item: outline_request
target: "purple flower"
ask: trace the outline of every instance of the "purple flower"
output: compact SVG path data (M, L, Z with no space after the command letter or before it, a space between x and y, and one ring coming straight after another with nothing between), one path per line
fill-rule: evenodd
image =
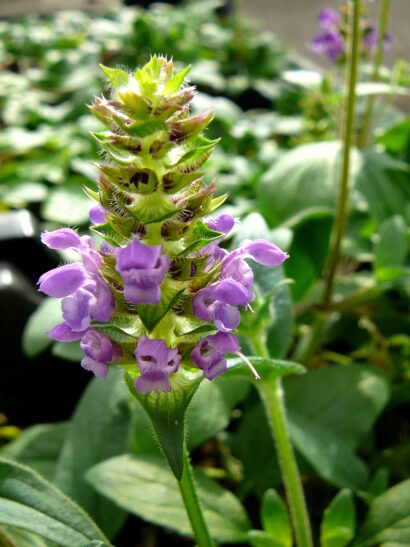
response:
M106 218L105 214L108 212L100 205L96 204L90 209L89 214L90 222L95 225L103 224L106 222Z
M44 274L39 279L39 290L52 297L62 297L62 307L65 329L60 325L58 330L53 329L49 334L54 340L64 337L75 339L75 333L81 333L87 329L90 324L92 318L101 322L105 322L109 320L115 308L115 301L111 289L101 278L99 274L99 267L101 263L101 257L94 249L94 241L88 236L80 237L75 231L68 229L62 229L42 234L42 241L50 248L61 250L72 248L78 252L83 260L83 264L76 263L64 265L54 269Z
M49 296L58 298L67 296L73 293L84 284L87 278L87 272L81 264L77 263L72 263L58 267L47 272L40 277L38 282L39 290Z
M172 390L169 379L169 375L177 371L181 360L181 356L176 348L171 349L167 347L163 340L157 339L150 339L144 335L140 339L134 354L136 358L141 375L135 380L135 388L143 394L153 391L157 392L160 390L168 392Z
M232 229L234 225L234 219L231 215L227 214L222 214L208 221L208 227L213 230L226 234L228 234Z
M57 341L64 342L70 342L78 340L82 338L87 331L87 330L77 332L72 330L67 324L63 322L58 325L51 330L47 333L50 338Z
M117 256L116 269L119 273L124 283L124 295L127 301L134 304L159 304L161 297L161 293L160 286L170 265L170 259L165 255L161 254L162 245L150 246L141 243L138 239L134 238L126 247L117 250Z
M209 321L213 320L215 325L220 331L227 332L234 329L239 325L240 319L240 313L235 306L246 306L249 302L249 294L245 287L233 279L223 279L204 288L193 298L193 312L199 318L205 321Z
M193 300L193 312L199 318L206 321L213 321L218 330L225 332L235 329L240 323L240 314L235 306L246 306L254 299L253 284L254 279L252 270L244 260L250 258L260 264L267 266L279 266L289 256L271 242L264 240L244 240L235 251L225 254L221 261L221 279L215 283L199 291Z
M225 372L227 368L227 363L225 357L225 353L236 353L241 349L235 336L231 333L219 332L203 339L198 342L192 351L191 356L196 365L204 372L204 377L211 380Z
M342 35L337 29L333 29L317 35L312 41L310 45L310 49L317 55L323 55L327 56L329 60L333 62L338 60L343 54L345 50L344 40Z
M321 28L326 29L330 29L338 26L341 22L342 18L339 12L331 8L324 8L319 12L318 19L318 23Z
M85 369L93 372L95 376L102 377L106 377L109 369L107 363L111 362L116 359L120 358L122 354L121 348L115 344L108 338L94 329L89 329L83 337L80 343L80 346L84 354L84 357L81 363L82 367Z
M379 37L379 32L377 28L373 26L370 26L366 29L364 41L364 44L369 53L374 54L377 49ZM392 36L390 33L386 33L383 40L383 50L387 51L390 49L392 41Z

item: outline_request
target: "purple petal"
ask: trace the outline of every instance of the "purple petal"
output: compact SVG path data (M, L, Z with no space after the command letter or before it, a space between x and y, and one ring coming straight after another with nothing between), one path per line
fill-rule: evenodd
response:
M89 216L91 223L95 225L104 224L106 221L106 217L105 215L107 211L100 205L96 205L91 208L89 212Z
M89 357L84 357L81 362L81 366L86 370L93 372L96 377L104 378L108 375L109 367L104 363L98 362Z
M310 47L313 52L317 54L323 54L327 56L331 61L337 61L341 57L345 50L343 36L337 31L330 31L316 36L311 43Z
M227 214L222 214L215 218L216 219L211 219L208 223L208 227L213 230L226 234L228 234L232 229L234 225L234 219L231 215Z
M221 357L217 362L213 364L207 369L203 371L204 373L204 377L208 379L208 380L212 380L217 377L223 374L227 369L227 362L225 358Z
M82 339L80 345L81 348L85 356L90 358L97 362L106 363L112 361L113 357L113 346L111 340L107 337L94 329L89 329Z
M90 306L90 310L92 317L96 320L100 322L107 322L111 317L115 309L115 301L114 296L108 284L103 281L99 278L96 278L95 283L94 295L95 299L91 302Z
M211 380L225 372L227 365L224 354L239 351L240 347L236 338L233 334L229 333L218 332L203 339L195 346L191 354L192 359L197 366L204 371L204 377Z
M214 323L218 330L224 332L228 332L233 329L237 328L240 322L240 313L235 307L224 304L218 302L215 306L214 311Z
M249 294L245 287L237 281L233 279L223 279L208 287L211 289L210 294L211 297L226 304L237 306L246 306L249 302Z
M88 290L78 289L73 295L63 299L61 306L64 320L71 329L78 332L83 331L90 325L91 318L90 315L90 303L93 296Z
M156 392L160 391L169 392L171 391L171 385L168 377L162 375L157 377L153 377L144 375L139 376L135 382L135 386L136 390L140 392L144 395L151 391L155 391Z
M136 284L127 284L124 288L124 296L127 301L134 304L146 304L151 305L160 303L161 298L161 291L159 285L153 285L145 287L142 287Z
M238 250L243 258L250 258L262 265L267 266L279 266L288 258L288 254L284 252L278 247L272 243L266 240L260 239L261 240L249 241L245 241L240 244Z
M47 333L50 338L57 341L64 342L69 342L78 340L82 338L87 331L86 330L78 332L71 329L67 324L63 322L58 325L51 330Z
M117 260L116 269L120 274L124 271L135 269L148 269L153 268L156 264L160 255L162 247L161 245L152 246L148 246L140 242L138 239L134 238L125 248L121 248L117 250Z
M81 239L79 235L74 230L67 228L63 228L49 232L45 232L41 234L41 240L43 244L52 249L59 250L65 250L71 248L80 249L81 245Z
M240 349L239 343L235 335L231 333L225 333L219 332L215 334L208 337L208 339L212 344L216 348L223 353L234 353L241 350Z
M318 23L322 28L327 29L333 27L337 27L340 23L342 19L341 14L335 10L331 8L324 8L319 12L318 19Z
M77 289L83 285L87 278L86 272L83 266L79 262L58 267L43 274L38 281L39 289L42 292L52 297L64 297L74 293Z

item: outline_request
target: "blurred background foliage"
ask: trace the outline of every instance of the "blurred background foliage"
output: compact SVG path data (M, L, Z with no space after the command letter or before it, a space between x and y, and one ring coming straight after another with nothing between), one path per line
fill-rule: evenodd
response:
M241 345L246 351L249 332L266 331L270 357L298 359L308 366L309 374L284 381L292 440L296 448L316 535L322 546L348 545L356 531L355 503L360 524L356 545L409 545L410 526L396 524L409 516L408 509L392 524L372 516L394 512L408 489L410 472L410 322L409 317L410 121L392 102L397 95L408 99L409 71L405 60L398 60L391 69L382 68L378 81L372 81L372 59L364 59L357 91L358 112L352 163L350 214L333 302L321 339L312 354L305 350L314 322L322 312L319 303L335 208L339 167L343 67L334 67L325 73L303 63L273 35L224 10L221 2L201 1L175 6L157 3L147 9L123 7L98 16L74 11L0 22L0 215L25 208L36 230L68 226L86 230L90 203L82 187L95 185L97 149L88 133L100 127L85 105L106 90L98 65L133 67L146 62L152 53L167 54L180 66L192 64L190 79L199 88L193 107L199 111L213 107L216 116L208 135L223 139L208 164L207 181L218 175L219 192L230 192L226 210L242 220L233 235L232 245L246 238L267 237L289 252L290 256L283 269L269 272L256 268L257 299L253 310L242 322ZM111 539L125 523L127 499L135 499L130 512L149 522L189 534L184 513L172 523L155 510L155 491L145 482L148 476L174 504L171 480L150 433L145 415L129 401L117 379L90 382L70 422L51 423L71 416L72 402L58 413L50 404L46 414L28 413L55 380L43 375L44 390L33 394L27 387L22 416L9 401L17 390L4 371L0 407L12 424L31 426L23 433L15 426L0 424L1 453L35 468L86 509ZM285 508L271 487L282 491L275 450L264 411L256 391L244 380L222 378L201 387L189 413L189 443L202 473L197 481L222 543L250 542L254 545L291 545ZM59 321L58 303L45 298L28 321L22 340L26 354L34 358L52 346L43 333ZM182 545L180 538L130 519L116 543L127 546L129 534L141 534L157 544ZM54 344L51 349L55 378L59 377L59 359L79 361L78 345ZM376 105L368 138L360 143L361 122L370 96ZM136 481L112 492L110 480L125 469ZM275 518L284 523L282 542L274 544ZM24 273L30 278L31 260L42 262L41 254L28 260ZM228 524L217 521L218 511L229 513ZM5 531L20 545L17 530L9 527ZM128 451L138 455L134 461L121 460ZM51 257L54 262L71 259L64 254ZM326 513L322 516L338 489L342 489ZM77 400L85 380L73 392ZM385 543L393 526L393 543ZM213 479L223 479L224 490ZM226 505L215 505L222 495ZM142 488L148 498L138 498Z

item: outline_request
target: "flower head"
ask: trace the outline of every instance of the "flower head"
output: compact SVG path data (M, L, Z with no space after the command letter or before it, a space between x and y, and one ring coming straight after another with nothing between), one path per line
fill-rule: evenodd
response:
M98 192L90 192L96 203L90 210L91 229L104 240L97 249L91 237L66 228L44 233L41 241L57 251L75 250L81 261L62 265L41 276L38 289L52 298L61 298L63 321L48 333L52 339L62 342L79 340L84 356L82 367L104 378L110 366L127 366L127 375L134 375L135 388L142 394L171 390L171 376L196 366L209 381L226 371L226 354L239 352L239 344L233 332L240 323L241 317L255 297L253 286L254 278L248 259L268 267L279 266L288 256L277 247L266 240L246 241L230 252L223 246L235 223L231 215L214 213L222 200L213 198L215 181L206 186L199 170L212 152L217 142L206 139L202 132L212 120L212 111L190 117L189 103L194 95L194 88L183 84L184 73L174 74L173 63L165 58L154 56L147 64L132 74L116 69L102 68L113 86L111 98L96 98L91 110L105 125L108 130L92 134L106 155L106 160L99 165ZM181 326L195 325L194 331L182 332ZM199 331L209 334L201 338Z

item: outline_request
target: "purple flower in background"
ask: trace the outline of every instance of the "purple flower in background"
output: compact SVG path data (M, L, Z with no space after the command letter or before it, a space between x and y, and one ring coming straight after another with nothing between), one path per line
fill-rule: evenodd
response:
M374 26L370 26L365 30L364 44L366 48L370 54L374 54L377 49L379 37L379 33L378 29ZM392 43L392 35L389 33L385 33L383 41L383 50L387 52L390 48Z
M177 371L181 360L181 356L176 348L171 349L167 347L163 340L159 339L150 339L144 335L139 340L135 353L135 357L141 374L135 382L135 389L144 394L153 391L157 391L161 390L167 392L171 391L171 387L169 379L169 375Z
M324 8L319 12L318 19L318 23L321 28L326 29L337 28L341 22L342 18L340 13L335 10L331 8Z
M62 297L62 308L64 323L58 326L49 333L49 337L62 341L76 340L76 333L83 333L89 327L92 318L101 322L105 322L109 320L115 308L114 297L110 288L101 278L98 272L102 257L94 250L93 240L88 236L80 237L75 231L68 229L62 229L51 232L42 234L42 240L49 248L63 250L70 248L75 249L81 256L84 264L76 263L64 265L49 271L41 276L38 283L40 291L52 297Z
M106 377L109 369L107 363L114 361L122 356L122 351L120 347L113 343L110 339L94 329L89 329L83 337L80 343L81 350L83 351L84 355L81 365L84 369L91 371L98 377Z
M161 293L160 286L170 265L170 259L165 255L161 254L162 245L150 246L141 243L138 239L134 238L126 247L117 250L117 258L116 269L119 273L124 283L124 295L127 301L134 304L158 304L161 298Z
M337 30L330 30L323 33L317 35L312 41L310 46L311 51L318 55L325 55L329 60L333 62L338 60L343 54L345 50L344 40L342 34Z
M232 333L218 332L199 341L194 348L191 354L192 359L195 363L204 373L204 377L211 380L225 372L227 368L227 363L225 357L225 353L235 353L240 351L240 346L235 336Z

